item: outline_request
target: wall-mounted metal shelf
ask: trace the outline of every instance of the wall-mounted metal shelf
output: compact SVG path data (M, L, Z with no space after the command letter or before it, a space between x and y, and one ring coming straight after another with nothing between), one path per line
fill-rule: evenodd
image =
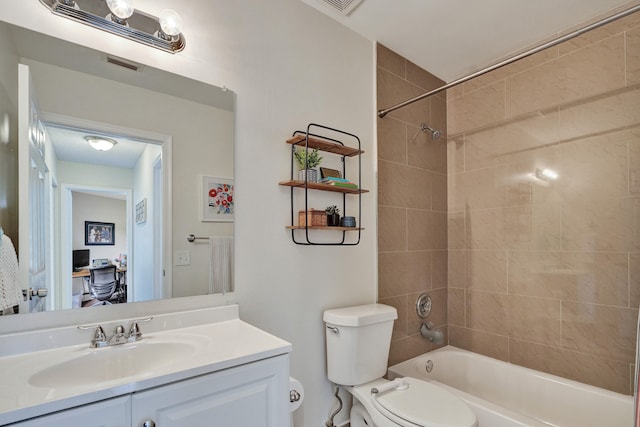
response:
M292 242L302 245L326 245L330 246L339 245L356 245L360 243L361 232L365 228L357 227L325 226L303 225L297 225L295 222L297 218L294 209L296 195L304 198L304 210L309 211L310 190L342 194L342 212L346 215L347 201L347 196L357 198L357 216L357 224L361 225L362 194L369 191L361 188L361 157L362 153L360 140L356 135L322 125L310 123L305 131L295 131L286 143L291 145L291 164L290 179L279 182L279 185L290 187L291 191L291 224L285 228L291 230ZM345 158L357 157L357 188L350 188L322 183L309 182L306 175L304 180L294 179L295 147L304 147L307 152L316 149L323 152L334 154L341 157L342 169L342 176L347 177ZM330 242L320 242L312 240L311 235L315 232L333 232L342 236L339 240ZM352 144L348 146L340 140L320 134L322 132L351 140ZM347 238L347 234L353 238Z

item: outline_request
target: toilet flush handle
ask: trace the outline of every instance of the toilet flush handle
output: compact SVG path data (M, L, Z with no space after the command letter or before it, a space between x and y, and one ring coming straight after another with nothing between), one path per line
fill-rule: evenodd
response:
M333 333L338 334L339 334L339 329L337 327L329 325L326 325L326 328L332 331Z

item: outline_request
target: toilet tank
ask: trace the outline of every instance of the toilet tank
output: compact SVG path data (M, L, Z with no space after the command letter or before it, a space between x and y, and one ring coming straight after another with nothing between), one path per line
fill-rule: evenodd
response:
M393 322L397 317L396 308L381 304L370 304L329 310L324 312L323 319L325 323L328 379L336 384L350 386L359 385L383 377L386 372L393 326Z

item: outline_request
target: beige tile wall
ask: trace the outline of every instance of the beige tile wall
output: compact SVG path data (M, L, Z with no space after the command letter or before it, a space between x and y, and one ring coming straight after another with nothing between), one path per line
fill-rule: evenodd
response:
M399 318L394 325L389 363L394 364L430 350L434 347L419 335L420 320L415 313L415 301L421 293L426 292L432 297L434 309L428 319L447 333L447 191L446 94L441 94L416 103L409 107L391 113L383 119L378 119L378 198L379 302L397 307ZM442 81L386 48L378 44L377 85L378 106L384 108L443 85ZM428 133L419 132L419 126L423 122L444 132L438 141L433 141Z
M521 365L624 393L631 393L640 285L640 14L636 14L527 59L468 82L448 93L448 328L450 344ZM553 168L560 175L556 181L543 181L535 177L535 169ZM410 237L428 234L411 230Z

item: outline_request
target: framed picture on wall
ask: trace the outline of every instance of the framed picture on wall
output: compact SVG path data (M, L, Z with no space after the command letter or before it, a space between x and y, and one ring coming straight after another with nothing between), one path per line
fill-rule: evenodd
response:
M147 217L146 213L147 209L147 199L143 198L140 202L136 204L135 209L135 222L138 224L146 222Z
M115 223L110 223L91 221L85 221L85 245L89 246L94 245L115 245Z
M232 222L234 219L234 188L233 179L207 176L201 176L201 222L208 222L215 221L220 222Z

